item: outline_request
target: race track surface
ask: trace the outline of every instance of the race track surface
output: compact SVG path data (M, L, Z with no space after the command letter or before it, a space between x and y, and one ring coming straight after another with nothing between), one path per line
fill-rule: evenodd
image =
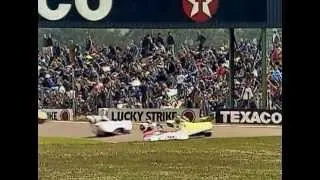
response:
M142 135L138 128L138 125L134 125L133 129L131 134L108 137L99 138L95 137L90 128L89 123L85 122L68 122L50 121L52 122L47 122L43 124L38 124L38 136L43 137L57 137L80 138L85 138L105 141L106 142L112 142L114 143L119 142L138 141L142 141ZM282 126L274 126L252 125L223 125L215 124L213 130L213 136L210 138L229 137L247 137L270 136L282 136Z

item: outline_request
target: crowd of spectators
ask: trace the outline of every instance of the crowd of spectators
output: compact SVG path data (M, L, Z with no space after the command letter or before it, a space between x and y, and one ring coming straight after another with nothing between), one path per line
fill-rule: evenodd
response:
M175 44L174 34L169 33L165 35L159 33L155 36L148 34L139 42L130 42L127 47L107 46L96 44L88 34L84 47L70 40L69 44L64 46L60 42L54 41L51 34L43 36L44 44L38 52L38 96L39 108L74 108L77 114L88 114L97 113L98 108L151 108L174 107L200 108L206 114L213 110L221 108L228 108L230 91L229 84L229 54L228 46L222 45L218 49L206 46L208 38L198 34L196 47L190 47L184 44ZM261 53L259 46L259 40L237 40L235 55L235 92L234 103L236 108L260 108L262 95L261 88ZM281 38L275 30L272 40L272 48L268 56L269 63L268 74L268 104L270 109L281 109L281 101L282 88Z

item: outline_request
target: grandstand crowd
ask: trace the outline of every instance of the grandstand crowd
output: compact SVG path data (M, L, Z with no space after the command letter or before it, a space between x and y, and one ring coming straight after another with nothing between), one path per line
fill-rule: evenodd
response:
M194 48L183 44L176 44L173 34L158 34L153 36L149 34L141 38L141 42L130 42L127 47L103 46L94 42L88 34L85 45L79 45L70 40L69 44L63 45L59 42L55 41L51 34L44 35L42 47L38 50L38 100L39 108L54 109L75 108L77 114L88 114L97 113L98 108L151 108L174 107L200 108L204 114L216 109L228 108L229 94L229 48L223 45L219 48L205 46L208 38L200 34L195 35L198 44ZM235 92L234 103L236 108L249 108L253 109L260 108L262 95L261 87L261 52L259 40L239 39L236 44L235 59ZM273 109L282 109L282 67L281 38L278 32L274 31L271 50L268 54L268 108Z

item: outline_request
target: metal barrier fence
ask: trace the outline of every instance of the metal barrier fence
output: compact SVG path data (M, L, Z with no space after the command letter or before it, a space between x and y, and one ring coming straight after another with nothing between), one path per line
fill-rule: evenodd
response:
M105 98L106 96L93 95L89 95L85 101L77 96L77 92L75 92L75 96L72 95L72 92L65 92L61 91L57 88L39 88L38 93L38 108L49 109L73 109L74 116L89 115L98 114L98 108L117 108L117 102L111 97L108 99ZM202 97L199 103L195 103L191 105L193 106L188 108L200 108L200 114L203 116L207 115L216 110L229 108L225 102L225 99L221 99L218 101L211 101L203 97ZM259 109L261 106L261 102L258 94L253 101L247 101L240 99L235 100L235 108L246 109ZM273 98L271 98L269 93L268 105L268 109L274 109L281 110L281 105L277 102L273 102ZM134 104L132 104L127 107L134 108L149 108ZM159 106L155 108L160 108Z

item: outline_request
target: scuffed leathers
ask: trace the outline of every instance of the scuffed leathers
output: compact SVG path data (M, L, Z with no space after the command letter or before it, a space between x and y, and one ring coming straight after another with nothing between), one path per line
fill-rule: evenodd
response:
M157 123L148 122L146 125L144 125L145 130L143 130L143 137L144 139L150 137L154 135L160 135L162 131L163 133L164 131L162 125L161 125Z

